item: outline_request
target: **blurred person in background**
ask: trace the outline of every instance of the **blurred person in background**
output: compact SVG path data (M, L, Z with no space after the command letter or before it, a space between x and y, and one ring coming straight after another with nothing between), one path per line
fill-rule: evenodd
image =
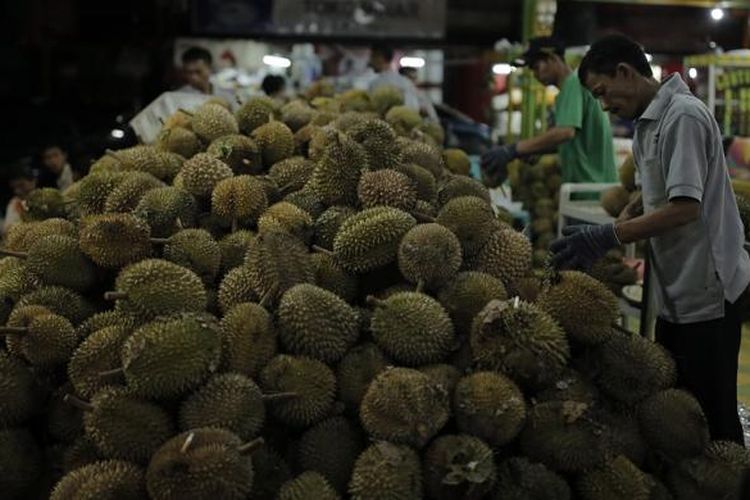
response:
M409 79L415 87L420 109L420 114L435 122L439 122L439 119L432 102L425 91L418 87L418 72L416 68L412 67L399 67L399 74Z
M195 46L188 49L181 55L183 77L186 83L176 91L180 92L211 95L224 98L228 104L233 105L236 99L233 89L223 88L215 84L212 77L212 70L213 59L211 53L207 50L203 48Z
M412 81L408 78L400 74L393 69L392 62L394 55L394 50L390 47L382 45L375 45L371 47L369 65L378 75L369 83L369 90L372 91L379 87L387 85L393 86L401 90L404 100L404 105L416 110L420 109L419 98L417 94L417 89Z
M41 160L43 168L38 179L38 183L40 187L51 187L56 188L62 191L68 188L75 181L74 172L68 160L69 156L67 150L57 142L51 142L44 147L41 154Z
M6 208L5 214L2 226L2 235L6 235L9 229L16 224L22 222L22 216L24 212L24 201L28 196L37 186L37 180L35 176L28 160L23 160L13 167L8 178L9 186L12 191L13 195Z
M261 83L261 87L264 93L269 97L278 101L283 101L286 93L286 81L284 77L279 75L272 75L270 74L265 76Z

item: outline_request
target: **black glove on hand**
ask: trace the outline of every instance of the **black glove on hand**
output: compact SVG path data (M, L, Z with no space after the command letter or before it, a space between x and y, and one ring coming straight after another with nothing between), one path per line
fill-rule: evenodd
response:
M505 145L497 146L482 155L480 165L485 183L490 187L496 187L505 182L508 176L507 164L518 156L516 143Z
M591 225L585 224L564 227L562 231L563 237L552 242L549 249L553 252L552 265L558 269L580 269L587 270L609 250L620 245L613 223L604 225Z

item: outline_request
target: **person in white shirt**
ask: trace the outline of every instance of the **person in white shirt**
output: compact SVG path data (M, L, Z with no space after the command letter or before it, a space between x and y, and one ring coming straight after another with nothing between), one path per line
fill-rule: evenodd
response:
M394 52L392 48L385 46L376 45L371 47L369 65L378 75L370 82L369 87L370 91L382 86L387 85L393 86L401 90L403 95L405 105L416 110L420 110L420 105L417 90L412 81L401 75L393 68L392 63Z
M421 114L434 122L439 122L439 119L431 100L425 91L417 86L417 69L412 67L399 67L399 73L410 80L416 88Z
M43 148L41 157L42 163L46 171L41 177L48 182L42 182L42 185L48 185L56 188L62 191L66 189L75 182L73 170L68 160L68 155L62 146L52 143Z
M182 54L182 73L186 84L176 90L182 92L196 94L206 94L224 98L230 106L234 106L236 98L235 93L230 89L220 87L212 82L212 69L213 59L211 53L206 49L199 47L191 47Z

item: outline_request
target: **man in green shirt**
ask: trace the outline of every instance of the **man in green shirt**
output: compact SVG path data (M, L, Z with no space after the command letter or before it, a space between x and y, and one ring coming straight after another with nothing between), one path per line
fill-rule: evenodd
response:
M617 182L617 177L612 136L608 117L594 98L581 84L577 75L564 61L564 44L553 37L532 38L528 49L517 64L530 67L538 81L545 85L555 85L560 91L555 102L555 126L538 136L510 144L495 147L482 156L481 164L485 182L493 187L502 183L507 176L507 163L516 158L544 153L557 148L560 158L563 182L582 183L594 183Z

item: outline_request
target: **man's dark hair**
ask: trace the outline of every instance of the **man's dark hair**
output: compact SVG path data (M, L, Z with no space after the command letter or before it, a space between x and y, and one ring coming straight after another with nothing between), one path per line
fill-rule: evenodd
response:
M266 95L272 95L281 90L283 90L286 85L286 80L282 76L278 75L266 75L262 81L261 85L262 89Z
M584 57L578 70L579 79L585 85L587 76L591 72L609 76L615 76L617 65L621 63L629 64L645 77L651 77L653 74L645 53L640 45L626 36L616 34L603 37L594 43Z
M201 47L193 46L188 49L183 53L181 58L183 65L189 63L199 61L205 61L207 65L211 66L212 62L212 58L211 53L207 50Z
M417 73L417 69L413 67L409 66L401 66L398 71L402 76L415 75L415 77Z
M376 44L371 46L371 53L378 53L382 55L384 59L388 62L392 62L394 55L394 49L389 46L380 44Z

